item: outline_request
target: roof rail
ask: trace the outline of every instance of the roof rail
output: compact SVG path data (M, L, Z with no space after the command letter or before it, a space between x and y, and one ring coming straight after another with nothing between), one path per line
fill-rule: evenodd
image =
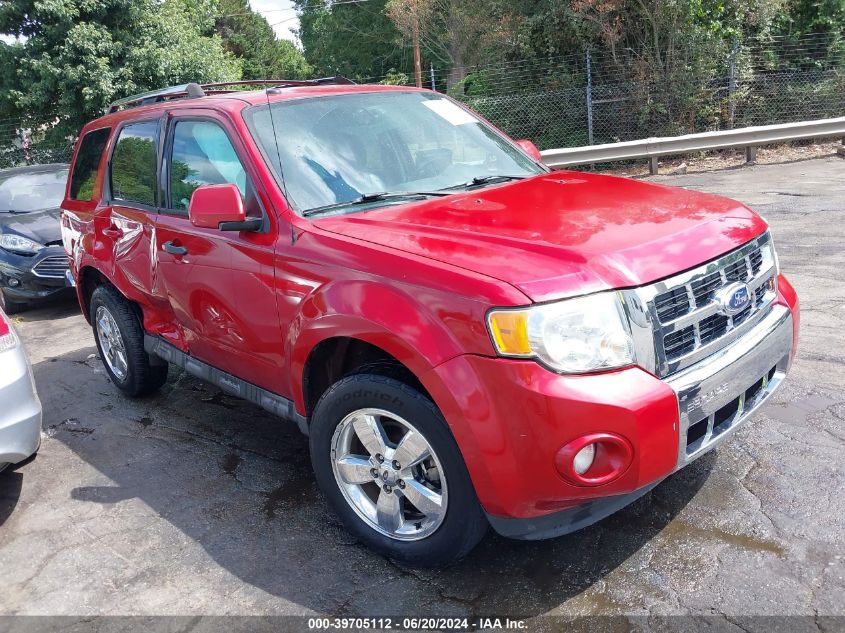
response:
M269 90L275 90L289 87L331 85L352 85L356 82L344 77L337 76L305 80L272 79L268 80L242 80L201 84L191 83L173 86L162 89L130 96L111 103L106 113L112 113L122 110L175 99L188 98L199 98L211 94L221 94L235 92L244 87L250 86L265 87Z

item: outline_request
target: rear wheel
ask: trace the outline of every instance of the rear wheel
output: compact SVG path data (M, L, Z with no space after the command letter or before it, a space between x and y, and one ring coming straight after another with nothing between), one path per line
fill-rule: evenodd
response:
M476 496L460 452L443 417L431 400L403 383L383 376L359 374L342 379L326 392L315 407L310 436L312 461L319 485L347 528L373 549L392 558L416 565L434 566L449 563L467 554L486 533L487 522Z
M8 315L16 314L23 311L28 307L27 303L18 302L10 300L7 296L6 293L0 290L0 308Z
M102 361L111 380L122 392L131 397L138 397L152 393L163 385L167 377L168 368L167 363L151 364L149 355L145 352L143 342L143 329L130 304L111 286L99 286L93 293L90 304L90 311L95 339Z

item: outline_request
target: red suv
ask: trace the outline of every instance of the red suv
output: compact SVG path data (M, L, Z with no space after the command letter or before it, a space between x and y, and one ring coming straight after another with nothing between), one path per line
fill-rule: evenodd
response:
M181 86L124 100L82 129L63 206L63 237L79 299L112 382L128 396L143 396L164 384L170 363L297 424L309 438L314 473L328 500L350 531L380 553L415 564L442 564L466 554L490 527L511 538L542 539L582 528L625 506L726 438L750 416L783 380L795 351L799 319L797 295L781 273L766 221L739 203L711 195L616 177L546 169L531 142L515 142L463 106L436 92L403 87L371 86L336 79L269 83L252 92L233 85Z

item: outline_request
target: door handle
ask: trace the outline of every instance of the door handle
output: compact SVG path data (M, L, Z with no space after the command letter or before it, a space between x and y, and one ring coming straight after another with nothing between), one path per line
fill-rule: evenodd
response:
M189 253L186 247L177 245L172 242L173 241L169 241L162 244L162 248L164 251L177 256L183 256Z

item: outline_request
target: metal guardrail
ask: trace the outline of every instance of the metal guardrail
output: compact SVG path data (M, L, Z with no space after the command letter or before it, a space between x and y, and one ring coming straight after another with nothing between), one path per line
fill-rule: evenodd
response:
M756 146L811 138L842 137L845 144L845 117L699 133L674 137L652 138L624 142L578 147L546 150L541 152L544 161L548 166L556 168L578 165L644 158L649 158L651 174L657 174L657 159L662 156L684 154L698 151L745 147L748 163L756 160ZM840 154L845 154L840 147Z

